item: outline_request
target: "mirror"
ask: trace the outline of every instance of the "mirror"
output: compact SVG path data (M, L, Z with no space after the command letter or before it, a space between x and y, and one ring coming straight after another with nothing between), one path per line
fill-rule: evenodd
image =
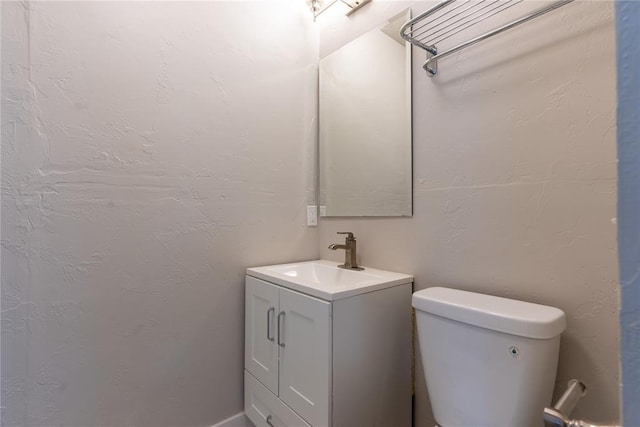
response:
M399 35L399 29L411 16L407 10L320 60L319 67L319 144L320 216L412 216L411 49Z

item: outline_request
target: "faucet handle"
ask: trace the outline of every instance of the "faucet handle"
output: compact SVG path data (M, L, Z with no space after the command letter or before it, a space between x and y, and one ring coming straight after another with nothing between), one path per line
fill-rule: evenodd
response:
M345 234L347 235L346 239L349 240L354 240L354 234L351 232L337 232L337 234Z

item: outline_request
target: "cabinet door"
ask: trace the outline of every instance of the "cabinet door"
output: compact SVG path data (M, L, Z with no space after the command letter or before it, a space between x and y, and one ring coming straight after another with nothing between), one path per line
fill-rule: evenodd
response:
M331 335L331 303L281 288L280 293L279 331L280 355L280 375L279 398L313 426L329 426L329 415Z
M276 340L276 317L279 310L279 288L255 278L246 276L245 311L245 368L276 395L278 394L278 346Z

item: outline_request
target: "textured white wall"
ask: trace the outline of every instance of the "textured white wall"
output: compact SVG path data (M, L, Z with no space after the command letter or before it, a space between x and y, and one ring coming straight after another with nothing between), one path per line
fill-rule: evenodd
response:
M315 200L315 130L317 39L305 2L2 2L2 425L125 426L210 425L242 410L243 320L243 273L246 266L318 258L317 231L305 227L304 205Z
M563 336L557 392L573 377L581 378L591 389L574 414L600 421L619 419L618 282L615 227L616 179L615 113L616 109L613 1L576 2L558 11L439 62L441 74L431 80L421 68L425 54L414 49L413 123L414 129L414 217L405 219L322 219L320 226L321 257L337 260L343 255L326 249L330 243L340 241L335 231L355 231L361 264L414 274L416 289L441 285L505 296L557 306L567 312L569 325ZM323 56L397 12L411 2L373 2L351 17L320 20L320 52ZM432 425L422 373L418 369L417 426ZM415 2L416 13L426 9L428 2Z

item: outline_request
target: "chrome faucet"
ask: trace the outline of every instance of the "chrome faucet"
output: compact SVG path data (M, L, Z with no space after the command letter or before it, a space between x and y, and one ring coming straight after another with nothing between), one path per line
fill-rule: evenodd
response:
M337 234L346 234L345 243L344 245L336 244L331 244L328 248L332 250L343 249L345 250L345 260L344 264L338 266L338 267L351 270L364 270L364 268L358 266L356 256L356 240L352 232L337 232Z

